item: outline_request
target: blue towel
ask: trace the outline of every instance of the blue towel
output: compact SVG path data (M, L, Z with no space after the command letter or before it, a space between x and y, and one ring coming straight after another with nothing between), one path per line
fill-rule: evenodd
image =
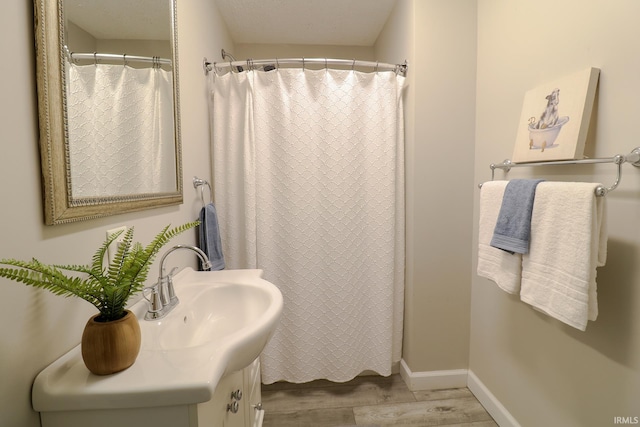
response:
M199 216L200 223L199 228L199 246L207 255L211 263L211 270L224 270L225 264L222 248L216 211L212 202L201 209Z
M535 195L536 187L542 180L534 180L516 179L508 182L505 189L501 207L490 245L508 252L524 254L528 253L531 227L531 217Z

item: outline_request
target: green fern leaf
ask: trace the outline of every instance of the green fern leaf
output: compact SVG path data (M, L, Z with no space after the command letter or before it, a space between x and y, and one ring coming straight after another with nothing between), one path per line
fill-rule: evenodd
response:
M123 232L118 232L109 236L93 255L91 265L46 265L34 258L30 261L23 261L12 259L1 259L0 264L10 267L0 267L0 276L20 283L49 291L56 295L68 297L73 296L81 298L95 306L100 312L99 318L104 321L115 320L122 317L129 298L143 289L151 265L160 250L170 239L183 232L198 225L198 220L170 229L170 225L163 228L145 248L139 242L133 243L133 227L128 228L107 270L103 267L104 257L108 248Z

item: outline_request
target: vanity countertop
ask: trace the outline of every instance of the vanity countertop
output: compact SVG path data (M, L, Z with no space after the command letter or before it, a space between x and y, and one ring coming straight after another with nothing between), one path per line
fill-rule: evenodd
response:
M256 359L274 332L282 311L282 296L277 287L263 279L261 270L227 270L211 272L197 272L190 268L185 268L173 278L176 292L181 301L165 318L150 321L142 320L148 307L143 298L130 308L140 321L142 341L140 352L134 364L126 370L111 375L99 376L89 372L82 359L80 345L74 348L39 373L35 380L32 391L32 406L38 412L114 409L197 404L211 399L219 382L224 375L242 369Z
M80 346L77 346L42 371L36 378L32 392L32 402L34 410L41 412L143 407L190 404L204 402L210 400L217 384L225 372L224 351L213 351L208 363L198 369L184 369L184 367L200 362L196 356L190 356L178 351L169 351L162 353L146 350L141 351L135 363L128 369L111 375L99 376L92 373L85 366L81 356Z

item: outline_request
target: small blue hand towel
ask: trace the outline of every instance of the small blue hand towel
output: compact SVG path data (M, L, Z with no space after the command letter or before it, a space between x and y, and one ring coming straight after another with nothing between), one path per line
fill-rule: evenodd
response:
M211 263L211 270L222 270L226 267L223 254L216 210L212 202L201 209L199 216L200 223L199 228L199 246L207 255Z
M542 180L536 180L516 179L508 182L504 194L501 207L490 245L508 252L524 254L528 253L531 228L531 217L535 195L536 187Z

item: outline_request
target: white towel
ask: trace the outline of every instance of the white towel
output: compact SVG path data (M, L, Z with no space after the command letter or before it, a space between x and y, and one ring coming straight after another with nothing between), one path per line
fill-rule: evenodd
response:
M503 195L508 181L490 181L483 184L481 189L480 198L479 223L479 238L477 274L493 281L502 289L508 293L515 294L519 292L521 280L522 254L511 254L503 250L490 246L499 213L501 208Z
M538 185L532 214L530 254L523 256L521 299L541 311L584 332L588 321L597 319L596 268L606 263L607 240L606 211L606 197L595 197L594 190L600 184L586 183L554 182L543 182Z

